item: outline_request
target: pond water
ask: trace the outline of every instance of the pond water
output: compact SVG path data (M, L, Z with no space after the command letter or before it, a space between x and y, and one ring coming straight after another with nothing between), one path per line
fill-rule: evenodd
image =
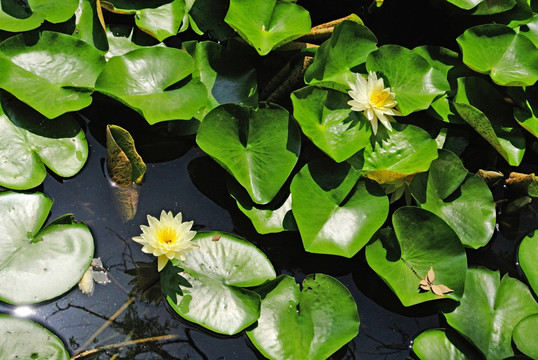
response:
M305 253L298 232L258 236L247 218L240 213L225 190L224 172L195 145L191 136L165 139L150 132L160 127L134 127L130 124L143 122L131 111L112 114L96 110L106 105L97 101L85 112L90 155L87 163L81 172L72 179L60 179L50 174L39 190L55 199L50 220L69 212L90 227L96 243L95 257L100 257L112 281L106 285L97 285L93 296L84 295L76 288L58 299L30 307L18 307L0 303L0 312L27 317L44 325L60 337L72 354L103 347L108 349L80 358L88 359L263 359L244 334L232 337L220 336L181 319L162 300L159 304L143 302L133 291L136 277L126 272L144 268L144 263L156 268L155 258L140 252L141 246L130 239L140 234L140 224L147 224L146 215L158 216L163 209L182 213L184 220L194 220L196 230L214 230L234 233L251 241L267 254L278 274L292 275L299 283L309 274L320 272L335 276L350 290L357 304L361 322L359 336L334 355L332 359L402 359L410 355L411 340L424 330L445 325L438 311L451 302L437 302L404 309L390 290L365 263L363 250L352 259ZM144 182L140 189L138 211L134 219L124 223L112 204L112 189L105 172L106 149L103 141L106 123L113 119L133 132L138 147L148 166ZM519 215L500 222L504 237L498 230L492 242L483 250L469 252L470 262L501 270L521 278L516 262L517 244L523 235L538 224L534 202ZM153 337L157 339L121 347L115 344ZM495 196L500 199L505 195L501 186Z

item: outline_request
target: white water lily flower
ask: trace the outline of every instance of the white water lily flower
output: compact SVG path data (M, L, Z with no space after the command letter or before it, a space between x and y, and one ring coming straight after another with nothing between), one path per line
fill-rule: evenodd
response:
M176 258L180 260L185 260L184 254L199 247L191 242L196 233L195 231L190 231L194 221L186 222L182 222L182 216L181 212L174 217L172 212L166 212L162 210L159 220L149 214L147 217L149 226L141 225L140 227L143 233L139 236L131 238L135 241L143 245L142 251L158 257L158 271L162 270L170 259Z
M369 72L367 80L361 75L357 73L355 82L347 82L351 89L348 93L353 100L348 101L348 105L351 105L353 111L363 111L365 115L371 124L373 133L376 134L378 126L378 119L390 132L392 129L390 122L394 120L392 116L399 116L402 114L396 109L397 103L395 100L395 93L390 92L390 88L385 88L383 78L378 79L375 72Z

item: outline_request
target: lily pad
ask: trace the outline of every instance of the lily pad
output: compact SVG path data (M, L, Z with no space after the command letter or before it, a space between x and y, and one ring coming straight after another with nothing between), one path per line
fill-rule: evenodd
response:
M374 34L365 26L353 21L346 20L336 26L330 38L322 44L316 52L313 64L305 71L305 83L331 88L346 92L349 88L347 81L354 81L355 76L352 70L365 62L368 54L377 49L377 40Z
M136 150L133 138L128 131L116 125L108 125L106 133L107 147L107 168L112 181L119 186L128 186L132 183L140 184L146 171L146 166L141 157Z
M400 112L404 116L416 111L427 109L436 97L443 94L450 89L447 79L442 73L431 66L425 59L415 52L406 48L396 45L385 45L367 55L366 66L368 71L373 71L379 73L385 80L386 86L390 86L391 92L395 92L395 100L397 101Z
M447 332L443 329L431 329L423 332L413 340L413 352L417 355L420 360L436 360L440 359L461 360L479 360L481 358L471 346L471 345L463 341L455 341L448 336Z
M28 0L26 1L2 1L0 9L0 30L4 30L12 32L19 32L31 30L38 27L46 20L52 23L58 23L66 21L72 17L76 10L79 2L78 0Z
M189 11L190 21L192 23L194 22L199 30L204 33L208 33L211 37L219 41L225 41L235 36L236 32L224 21L228 8L229 4L220 0L196 0Z
M5 280L0 283L0 300L13 304L30 304L45 301L56 297L70 290L80 280L92 261L94 248L93 238L87 226L81 223L76 223L68 214L42 228L51 208L53 201L45 195L40 193L27 194L8 191L0 194L0 246L3 250L0 254L0 277Z
M381 184L403 178L409 175L428 170L432 161L437 158L437 144L424 129L411 125L405 125L393 123L393 131L389 132L382 128L380 128L376 136L368 146L358 152L347 160L355 169L369 178Z
M75 25L76 27L72 36L82 40L92 45L99 50L103 52L107 52L109 48L102 10L97 0L81 0L78 8L75 14L76 18Z
M292 208L301 236L306 251L317 253L330 254L352 257L367 243L375 232L381 227L388 215L389 202L383 190L375 183L362 180L358 181L360 175L347 164L336 164L327 160L317 160L306 165L294 178L291 185L292 203Z
M392 219L394 232L388 229L379 232L377 240L366 247L366 258L369 265L388 285L398 297L404 306L409 306L432 300L447 298L459 300L463 294L467 261L465 251L456 234L441 218L426 210L416 207L401 207L394 212ZM419 285L420 281L425 278L431 267L435 272L435 284L445 285L454 291L443 296L437 295L430 291L425 292L420 290Z
M155 8L172 2L174 0L101 0L101 6L107 10L115 13L124 14L134 14L138 10L150 8Z
M5 359L35 359L58 360L67 360L71 357L60 339L50 331L38 324L27 319L18 318L5 314L0 314L0 358Z
M47 167L59 176L70 177L79 172L88 158L88 145L84 133L75 117L70 114L63 115L51 121L32 109L7 94L0 94L0 164L0 185L12 189L21 190L30 189L39 185L45 180Z
M521 320L530 315L538 313L538 304L533 298L527 286L519 281L506 275L500 280L499 272L495 272L484 268L470 268L467 272L465 283L465 291L458 307L451 312L444 314L448 324L472 342L488 360L500 360L514 355L511 343L513 329Z
M531 87L527 87L525 90L521 89L523 93L523 99L521 102L521 107L514 107L513 112L515 120L526 130L534 136L538 138L538 92L538 86L536 85Z
M538 257L538 231L534 230L525 237L522 241L519 247L518 255L519 259L519 263L529 283L535 294L538 294L538 264L535 262Z
M257 80L255 69L248 62L242 61L239 55L217 43L210 41L198 42L192 41L182 43L184 48L194 58L194 68L192 76L200 80L207 87L207 101L205 106L196 116L201 121L209 111L216 107L220 104L229 103L241 104L246 106L257 107L258 103Z
M499 24L486 24L470 28L456 39L462 50L463 62L472 69L481 73L488 74L495 83L506 86L524 86L533 85L538 79L538 49L529 38L522 34L518 34L515 30L507 26Z
M162 291L171 307L182 317L218 333L231 335L239 332L256 321L260 314L260 295L244 288L261 285L268 280L274 279L275 271L266 256L252 244L242 239L230 234L219 232L198 232L193 241L200 249L189 252L184 261L173 259L174 266L168 264L163 271L161 277ZM190 285L179 287L180 277L187 280Z
M525 140L523 135L519 128L515 127L513 123L508 120L512 118L511 111L498 91L486 81L480 78L474 77L458 79L458 91L454 101L454 105L459 115L481 135L485 140L489 142L510 165L517 166L521 163L525 150Z
M266 55L273 49L283 44L291 41L310 31L311 27L311 22L309 12L300 6L288 1L266 0L230 0L230 5L225 20L244 40L254 47L260 55Z
M434 213L450 225L464 245L475 249L486 245L490 240L495 229L496 213L493 197L487 185L479 176L468 173L461 161L455 154L446 150L439 150L439 158L433 161L428 172L416 175L411 184L411 192L419 206Z
M118 100L140 113L150 125L163 121L180 119L189 120L203 106L207 96L207 92L203 84L197 79L185 79L193 72L193 61L189 54L179 49L162 47L136 49L123 55L110 58L96 82L96 90Z
M199 128L196 140L200 148L222 165L248 192L254 203L265 204L271 201L278 192L292 171L297 161L300 150L300 135L297 127L287 111L278 105L270 105L254 110L235 104L223 104L212 110L204 119Z
M105 56L107 60L115 56L120 56L137 49L152 47L165 47L165 43L159 43L155 44L156 40L152 42L148 42L147 39L150 36L146 36L141 39L147 41L141 41L140 36L136 36L142 32L138 28L125 25L114 25L107 27L107 37L109 45L109 49Z
M310 138L315 145L337 162L342 162L369 144L372 133L370 123L361 112L353 111L347 103L350 99L348 95L337 91L308 86L292 93L291 97L294 110L293 114L305 135Z
M302 290L292 277L283 274L270 283L255 290L262 296L260 317L254 328L247 330L248 337L260 352L269 359L286 359L309 360L326 359L351 340L358 334L360 322L356 304L348 289L333 277L323 274L307 275L302 284Z
M95 82L105 63L105 59L97 49L85 42L60 33L43 31L38 39L31 39L31 34L11 37L0 44L0 87L6 90L50 119L57 117L67 112L79 110L88 106L92 100L90 91L94 86Z
M538 358L538 343L536 340L536 329L538 329L538 314L534 314L527 317L522 320L518 323L514 329L513 334L513 339L518 349L531 358L535 359Z
M147 8L136 11L135 22L138 27L158 40L162 41L168 37L176 35L179 31L184 18L186 15L186 7L185 0L174 0L170 2L157 7Z

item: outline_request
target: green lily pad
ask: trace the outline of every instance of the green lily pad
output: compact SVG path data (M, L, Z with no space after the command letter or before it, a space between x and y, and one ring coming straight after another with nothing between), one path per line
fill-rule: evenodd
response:
M141 41L140 36L136 36L142 31L137 28L125 25L116 25L112 26L107 26L107 37L109 45L109 49L105 56L107 60L115 56L120 56L137 49L152 47L165 47L165 43L159 43L155 44L155 42L149 43L146 41Z
M484 268L470 268L467 272L465 283L465 291L458 307L451 312L444 314L448 324L472 342L488 360L500 360L514 355L511 343L513 329L521 320L530 315L538 313L538 304L533 298L527 286L519 281L506 275L500 280L499 272L495 272Z
M162 41L168 37L176 35L179 31L184 18L186 15L186 7L185 0L173 0L173 1L157 7L147 8L136 11L135 22L138 27L158 40Z
M443 94L450 89L447 79L440 71L434 68L421 56L415 52L406 48L396 45L385 45L367 55L366 66L368 71L373 71L379 73L385 80L385 86L390 86L391 92L395 92L395 99L398 103L398 107L402 115L404 116L416 111L427 109L436 97Z
M204 119L199 128L196 139L200 148L222 165L248 192L254 203L265 204L272 200L291 173L297 161L300 150L300 138L298 129L288 112L283 108L277 105L270 105L254 110L235 104L223 104L212 110Z
M203 106L207 96L207 92L203 84L197 79L180 82L193 72L193 61L189 54L179 49L160 47L153 47L134 50L123 55L110 58L96 82L96 90L120 101L140 113L150 125L163 121L180 119L189 120Z
M534 43L534 45L538 47L538 14L534 14L531 20L527 23L519 27L519 33L525 36Z
M21 34L10 38L0 44L0 86L50 119L57 117L67 112L79 110L90 105L92 98L89 90L93 89L95 82L106 61L99 51L87 43L70 36L59 33L44 31L37 40Z
M291 41L310 31L311 27L311 23L310 16L308 11L292 2L272 0L230 0L230 5L225 20L246 42L253 46L260 55L266 55L273 49L283 44Z
M432 300L447 298L459 300L463 294L467 262L466 253L455 232L441 218L426 210L416 207L401 207L394 212L392 219L394 232L387 229L379 233L378 239L366 247L366 258L369 265L388 285L398 297L404 306L409 306ZM434 284L447 286L454 291L441 296L435 294L431 291L422 291L419 286L421 280L425 278L431 267L435 274Z
M476 249L486 245L490 240L495 229L496 213L493 197L486 183L478 176L467 172L459 158L454 154L446 150L439 150L439 157L431 163L430 170L426 173L416 175L410 187L412 194L420 207L430 211L440 217L455 231L463 245Z
M538 343L536 340L536 329L538 329L538 314L534 314L527 317L522 320L518 323L514 329L513 334L513 338L514 342L519 350L531 358L535 359L538 358Z
M450 339L444 329L431 329L423 332L413 340L413 352L417 355L420 360L436 360L440 359L461 360L479 360L481 358L469 344L462 341L455 342Z
M13 304L30 304L45 301L56 297L70 290L81 278L91 263L94 249L93 238L87 226L81 223L76 223L68 214L42 228L51 208L53 201L45 195L40 193L27 194L8 191L0 194L0 233L4 235L0 239L0 246L3 250L0 254L0 277L4 280L0 284L0 300Z
M525 140L519 128L515 127L513 123L509 121L512 117L511 109L507 106L502 97L487 81L476 77L458 78L458 91L454 101L454 105L459 115L481 135L485 140L489 142L510 165L517 166L521 163L525 150Z
M514 118L519 124L523 128L529 132L534 136L538 138L538 92L538 85L533 86L525 89L520 89L523 93L523 98L521 102L521 107L514 107L513 110Z
M151 8L155 8L172 2L174 0L101 0L101 6L107 10L113 12L121 14L134 14L138 10L146 9Z
M75 25L76 27L72 36L88 43L103 52L107 52L109 48L106 31L102 22L101 24L102 10L97 3L97 0L81 0L76 13L76 20Z
M389 132L382 128L380 128L375 138L370 144L347 160L356 170L381 184L399 179L418 172L422 172L428 170L432 161L437 158L437 144L424 129L411 125L405 125L393 123L393 131Z
M69 360L70 356L64 345L60 339L50 331L38 324L30 320L18 318L5 314L0 314L0 358L5 359L36 359L59 360Z
M76 10L79 2L78 0L28 0L26 1L2 1L0 9L0 30L4 30L12 32L19 32L31 30L38 27L46 20L52 23L58 23L66 21L72 17Z
M348 95L337 91L309 86L291 93L294 112L293 113L303 132L315 145L337 162L342 162L369 144L372 133L370 123L361 112L353 111L347 103L350 99Z
M383 190L375 183L362 180L358 181L359 173L353 170L349 164L337 164L324 160L317 160L306 165L294 178L291 184L292 208L301 236L305 250L311 252L352 257L369 241L372 236L383 224L388 215L389 201Z
M190 20L191 24L195 23L197 28L204 33L208 33L211 37L213 39L220 41L225 41L235 36L236 32L224 21L228 8L229 3L218 0L195 0L189 12Z
M208 112L220 104L229 103L241 104L246 106L257 107L258 103L257 80L255 69L248 63L241 60L242 58L237 54L221 45L211 41L197 42L195 41L183 42L183 48L194 58L194 66L193 77L198 79L206 86L208 95L206 104L196 117L202 120Z
M262 296L260 319L255 326L247 331L247 335L254 345L266 358L273 359L321 360L329 357L358 334L360 322L356 304L348 289L333 277L323 274L307 275L302 284L302 290L292 277L283 274L270 283L255 290Z
M244 288L260 285L268 280L274 279L275 271L266 256L257 248L249 242L230 234L219 232L199 232L192 241L200 248L188 253L184 261L173 259L174 266L168 264L163 271L161 277L162 291L171 307L182 317L218 333L231 335L239 332L255 322L260 314L260 295ZM178 274L188 282L190 286L178 288L180 280Z
M462 50L464 63L472 69L481 73L488 74L495 83L506 86L524 86L533 85L538 79L538 49L529 38L522 34L518 34L515 30L507 26L499 24L486 24L470 28L456 39Z
M314 84L339 90L345 92L349 89L348 81L354 81L355 76L352 70L365 62L368 54L377 49L377 40L374 34L365 26L353 21L344 21L335 27L331 36L328 40L324 42L316 52L313 64L305 71L305 82L308 84Z
M75 117L70 114L65 114L52 121L5 93L0 95L0 164L0 185L12 189L21 190L30 189L39 185L45 180L47 167L59 176L70 177L79 172L88 158L88 145L84 133Z
M538 294L538 265L536 261L538 254L538 231L531 231L522 241L519 247L518 256L520 265L529 283L535 294Z

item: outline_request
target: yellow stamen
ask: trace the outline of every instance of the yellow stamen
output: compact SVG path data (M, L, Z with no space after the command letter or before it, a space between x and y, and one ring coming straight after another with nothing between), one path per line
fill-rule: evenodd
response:
M372 93L370 97L370 102L376 106L377 107L382 107L384 106L387 99L388 97L389 99L390 94L388 91L384 90L380 92L372 92Z
M158 234L158 240L162 243L170 244L176 241L178 237L176 232L175 229L174 229L166 227L159 231Z

